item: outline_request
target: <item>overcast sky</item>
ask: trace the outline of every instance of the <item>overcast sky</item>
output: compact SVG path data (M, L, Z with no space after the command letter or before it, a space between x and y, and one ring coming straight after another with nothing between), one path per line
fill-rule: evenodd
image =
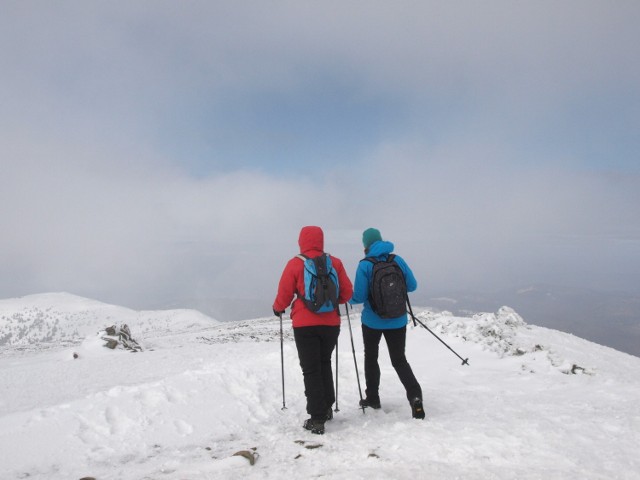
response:
M252 1L3 1L0 7L0 298L59 290L143 309L188 298L263 298L267 315L284 263L298 251L297 238L302 225L319 225L325 230L326 250L343 259L351 276L362 253L361 232L376 226L413 268L423 293L463 289L495 289L539 283L639 292L640 277L640 3L636 1L458 1Z

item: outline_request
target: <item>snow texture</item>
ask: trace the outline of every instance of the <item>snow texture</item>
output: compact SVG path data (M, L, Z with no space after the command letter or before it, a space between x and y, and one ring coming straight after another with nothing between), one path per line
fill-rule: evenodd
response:
M413 420L401 385L388 360L386 347L381 346L381 410L358 410L359 393L346 316L339 341L338 411L326 427L326 434L320 437L300 428L305 418L302 378L288 318L284 323L285 406L283 410L280 353L280 325L276 317L221 323L193 311L138 312L64 294L50 294L0 301L0 394L0 479L44 480L92 478L98 479L156 480L284 478L393 479L439 478L454 479L638 479L640 470L640 359L564 333L526 324L514 310L504 307L497 312L458 318L449 313L415 309L419 319L471 364L466 366L422 326L408 326L407 356L424 390L426 420ZM121 321L131 327L132 336L142 343L143 352L106 349L96 332ZM360 377L364 389L363 359L359 314L351 313L350 320Z

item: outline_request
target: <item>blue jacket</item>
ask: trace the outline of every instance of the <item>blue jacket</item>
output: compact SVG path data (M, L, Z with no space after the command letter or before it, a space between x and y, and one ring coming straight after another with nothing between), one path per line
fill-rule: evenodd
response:
M382 319L372 310L369 300L369 294L371 277L373 265L370 261L360 261L356 273L353 296L349 303L354 304L359 304L364 303L361 319L363 324L374 329L392 329L405 327L408 321L407 314L391 319ZM382 260L387 258L389 254L393 252L394 247L393 243L381 240L373 243L370 247L367 256L370 257L375 257ZM396 255L395 260L400 267L404 274L407 288L409 292L415 291L417 287L417 282L410 268L401 257Z

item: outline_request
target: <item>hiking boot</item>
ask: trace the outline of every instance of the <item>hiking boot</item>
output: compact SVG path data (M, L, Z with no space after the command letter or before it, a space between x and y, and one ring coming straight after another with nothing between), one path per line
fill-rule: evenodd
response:
M359 404L361 408L362 407L369 407L375 409L380 409L381 407L380 400L378 399L365 398L365 399L360 400Z
M412 412L412 413L413 418L419 419L423 419L425 418L425 414L423 406L422 399L418 397L417 397L410 401Z
M311 418L304 421L303 428L308 430L312 433L321 435L325 433L324 420L315 420Z
M329 407L327 412L326 414L325 421L329 421L333 419L333 411L331 407Z

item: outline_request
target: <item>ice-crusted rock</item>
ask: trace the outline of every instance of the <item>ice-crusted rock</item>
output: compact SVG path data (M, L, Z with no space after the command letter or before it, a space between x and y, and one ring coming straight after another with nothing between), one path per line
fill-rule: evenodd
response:
M531 334L531 328L515 310L504 305L494 313L476 313L469 317L458 317L449 312L439 312L423 311L416 316L427 325L436 335L454 336L479 345L485 350L494 352L502 358L511 356L540 355L545 359L545 363L563 374L594 374L593 369L581 366L563 357L551 345L542 345ZM528 366L523 366L524 370L534 371Z
M522 347L516 345L514 340L518 329L523 328L527 325L519 314L509 307L503 306L495 313L479 313L469 317L457 317L449 312L436 313L427 311L419 313L417 317L426 323L429 328L437 334L447 334L480 344L484 348L495 352L502 356L507 355L518 355L523 353Z
M113 325L106 328L104 331L99 333L100 336L105 342L104 346L111 349L122 348L134 352L138 352L142 351L142 348L136 340L132 338L130 330L125 323L120 326Z

